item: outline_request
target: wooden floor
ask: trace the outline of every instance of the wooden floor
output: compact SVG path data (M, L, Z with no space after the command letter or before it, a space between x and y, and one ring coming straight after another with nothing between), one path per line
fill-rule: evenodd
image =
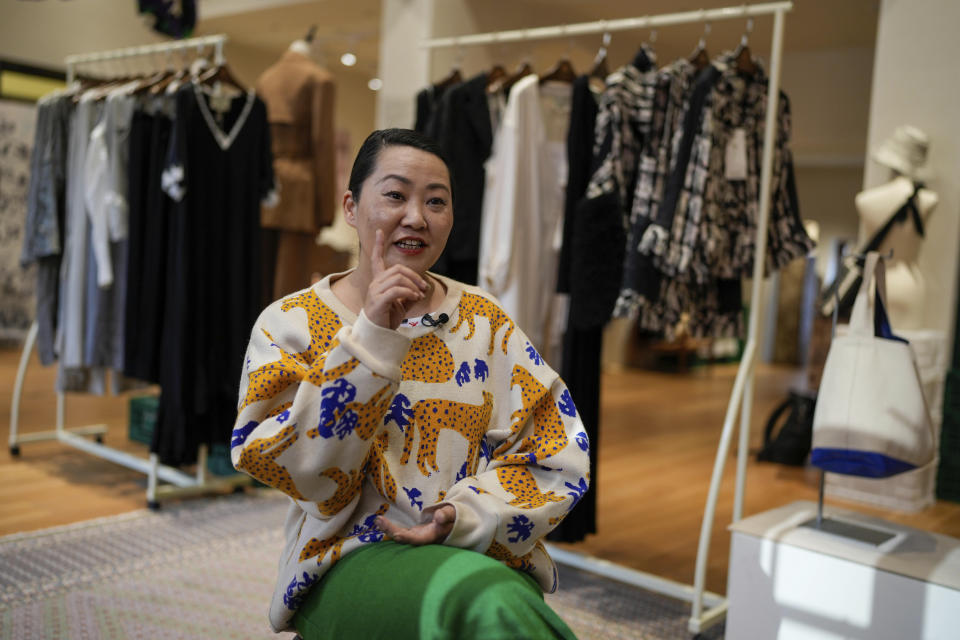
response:
M691 585L701 520L724 413L737 368L731 364L697 368L684 375L631 370L604 373L597 487L599 533L569 548ZM14 459L5 446L0 453L0 535L61 525L142 508L145 504L145 476L53 441L21 444L21 455ZM816 500L816 475L813 471L749 462L745 508L747 515L802 499ZM106 444L146 456L146 447L127 440L128 397L68 397L66 427L105 422L108 428ZM20 429L22 433L51 429L55 418L54 369L41 368L35 359L28 370L21 406ZM728 461L713 534L707 584L709 590L724 593L730 534L725 530L732 514L734 455ZM832 503L926 530L960 537L960 504L942 501L918 514L897 513L830 499ZM759 366L752 433L752 447L758 446L764 419L797 377L792 369ZM20 350L0 348L0 438L8 440L10 404Z

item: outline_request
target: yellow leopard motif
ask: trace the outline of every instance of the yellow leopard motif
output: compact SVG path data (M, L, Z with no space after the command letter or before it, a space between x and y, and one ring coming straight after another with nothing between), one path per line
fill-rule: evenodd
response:
M500 456L498 455L510 447L509 439L494 452L494 456L499 456L502 461L521 464L529 462L529 453L533 453L538 462L558 453L567 446L568 440L558 408L551 394L527 369L515 364L511 378L511 388L518 385L521 389L522 407L512 413L511 433L515 434L519 432L528 418L532 417L534 428L533 434L524 439L516 453Z
M396 501L397 491L397 484L390 472L389 467L386 462L386 452L388 447L389 433L383 432L374 439L364 467L368 475L381 495L392 501Z
M485 553L488 556L502 562L511 568L527 572L532 572L533 568L531 560L534 551L532 551L522 556L516 556L504 545L494 540ZM538 541L535 546L539 548L542 544Z
M278 348L280 359L262 366L255 370L248 373L248 383L247 390L239 408L240 412L249 405L259 401L272 399L288 387L301 381L307 370L302 361ZM273 338L267 331L263 330L264 335L273 343Z
M534 477L528 466L522 465L509 465L496 468L496 473L501 486L505 491L515 496L508 504L525 509L532 509L540 507L551 502L559 502L565 500L564 496L560 496L551 491L541 493Z
M322 353L327 352L333 348L334 338L342 326L340 319L328 306L321 301L314 291L310 289L302 294L288 298L281 303L281 310L286 312L294 308L301 308L306 311L311 342L307 350L297 355L308 365L312 364Z
M453 355L444 342L431 333L413 340L406 356L401 365L401 379L405 381L418 381L428 383L443 383L448 381L454 376L455 366Z
M359 494L363 475L357 470L353 470L348 474L336 467L332 467L323 471L319 476L329 478L338 484L337 489L333 495L325 501L316 503L319 511L324 515L333 516L346 506Z
M305 500L304 496L300 493L286 468L276 462L276 458L296 442L298 438L294 424L280 430L276 435L266 438L260 438L247 443L244 447L238 462L237 467L268 486L277 488L297 500Z
M471 462L478 458L480 445L488 426L492 411L493 397L491 393L483 391L484 402L480 405L475 405L437 399L420 400L413 407L413 419L406 429L404 447L400 460L401 464L406 464L411 454L414 426L419 428L420 438L417 459L417 464L424 476L429 476L431 472L439 470L436 461L438 436L442 429L452 430L462 435L467 441L469 446L466 459Z
M239 407L240 411L253 403L274 398L285 389L306 379L317 386L321 386L325 382L342 376L356 368L359 363L355 358L326 372L322 368L329 352L325 352L312 359L313 366L308 368L307 364L302 360L303 354L295 356L287 353L278 347L280 359L263 365L257 369L248 373L248 386L244 398ZM266 330L262 330L267 339L275 344L273 337ZM339 341L334 341L333 346L337 345Z
M487 355L491 355L494 351L495 335L503 326L507 327L501 342L502 353L507 354L507 347L508 341L515 328L513 321L498 307L488 299L475 294L463 293L458 308L458 321L450 330L451 333L456 333L463 323L467 323L468 331L463 339L470 340L476 331L475 316L480 316L488 319L491 329L489 346Z
M356 536L356 534L345 536L335 535L329 538L322 540L313 538L306 543L300 553L299 560L302 562L316 556L318 564L322 563L328 551L333 550L331 557L331 566L339 560L342 552L343 543L347 540ZM389 504L382 504L374 515L384 515L389 508Z

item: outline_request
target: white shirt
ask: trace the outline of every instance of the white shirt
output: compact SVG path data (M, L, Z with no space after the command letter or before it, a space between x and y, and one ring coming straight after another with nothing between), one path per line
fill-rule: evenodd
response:
M572 86L564 83L549 83L541 87L537 76L531 74L513 85L498 131L495 135L492 153L487 162L480 245L478 284L499 298L508 314L527 334L535 347L555 366L559 366L559 348L566 317L565 302L555 293L563 219L564 192L567 176L566 143Z

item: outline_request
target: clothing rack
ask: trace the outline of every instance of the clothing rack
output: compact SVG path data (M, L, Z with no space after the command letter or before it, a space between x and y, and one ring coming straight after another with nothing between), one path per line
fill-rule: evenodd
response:
M791 0L630 18L430 39L420 43L423 48L457 47L562 37L731 19L740 19L772 14L774 18L768 84L756 244L752 276L752 291L747 338L727 408L714 465L700 533L693 587L661 577L627 568L596 558L550 546L550 554L562 563L692 603L688 628L691 633L699 633L724 620L729 603L725 597L705 591L706 572L710 541L718 494L739 408L740 420L735 495L732 522L742 519L758 334L761 329L762 286L767 246L767 229L769 225L774 136L778 106L785 14L793 8Z
M104 424L90 425L68 429L64 427L65 392L57 391L56 425L54 430L22 434L18 433L20 402L29 361L38 336L38 323L34 321L28 332L16 374L11 410L9 446L12 457L19 457L21 443L54 440L145 474L148 478L146 494L148 507L158 509L160 499L188 497L210 492L232 489L250 483L250 479L243 474L209 480L206 471L208 450L204 443L198 449L196 473L190 475L176 468L160 464L157 454L151 452L148 459L103 445L103 435L107 430ZM107 61L166 53L195 47L199 51L208 46L214 46L217 64L223 61L223 45L228 38L224 35L214 35L166 43L65 57L68 84L74 81L76 66ZM93 441L81 436L94 436ZM160 480L167 484L159 485Z

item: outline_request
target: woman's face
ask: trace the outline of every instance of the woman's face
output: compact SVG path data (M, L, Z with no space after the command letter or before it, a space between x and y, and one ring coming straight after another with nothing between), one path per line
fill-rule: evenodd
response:
M363 183L359 200L355 200L349 190L344 196L344 210L348 224L356 229L360 244L360 266L368 265L378 229L383 232L384 242L383 258L386 268L396 264L403 264L422 274L438 260L444 248L453 223L453 215L449 173L443 160L432 154L410 146L389 146L380 151L373 170Z

